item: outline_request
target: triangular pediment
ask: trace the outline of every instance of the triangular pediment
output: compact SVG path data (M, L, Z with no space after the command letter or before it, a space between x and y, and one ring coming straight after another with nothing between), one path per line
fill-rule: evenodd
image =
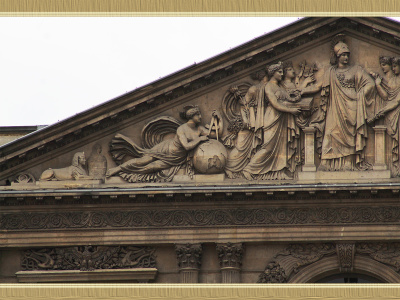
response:
M253 184L272 185L300 183L345 182L397 181L398 149L393 144L396 138L395 126L388 130L389 122L398 123L398 116L392 116L394 109L377 115L390 101L397 101L395 96L382 97L371 71L384 79L382 85L391 96L400 88L395 79L396 75L385 75L380 65L379 56L400 57L400 24L383 18L347 18L306 18L195 65L189 67L111 100L103 104L21 138L0 148L0 181L5 189L53 189L70 187L89 188L132 187L150 184L156 186L168 184L172 186L215 185L248 185ZM341 71L328 75L332 68L331 57L332 43L340 33L344 36L344 44L350 51L349 77ZM293 87L285 87L279 78L277 85L289 95L266 85L274 75L268 75L266 67L281 62L291 62L296 76L292 79ZM214 110L219 131L203 127L211 122ZM329 98L337 96L347 98L332 108ZM193 121L193 111L198 109L202 115L202 122ZM331 159L325 169L318 169L324 158ZM274 93L278 102L277 107L267 96ZM334 74L341 85L331 90L333 84ZM86 163L79 166L81 153L85 153ZM310 90L301 96L292 90ZM326 135L327 130L335 131L339 127L336 135ZM208 141L195 139L209 134ZM371 88L354 87L373 83ZM341 141L329 140L341 135ZM339 111L328 118L334 108ZM334 154L329 153L329 141ZM294 113L297 107L300 114Z

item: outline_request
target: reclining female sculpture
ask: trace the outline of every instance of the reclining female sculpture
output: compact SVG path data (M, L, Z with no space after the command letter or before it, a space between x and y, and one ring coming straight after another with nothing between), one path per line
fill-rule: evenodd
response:
M213 132L200 125L202 118L200 110L197 106L187 106L181 114L182 118L188 121L178 127L174 138L165 140L154 146L150 149L140 147L127 137L118 133L111 142L110 151L114 159L119 165L107 171L106 177L110 177L118 174L124 179L130 182L167 181L171 181L180 168L188 161L188 152L201 143L216 135L214 130ZM221 120L221 116L214 110L212 115ZM135 158L123 161L126 155L130 156ZM222 125L218 130L220 136L222 133Z

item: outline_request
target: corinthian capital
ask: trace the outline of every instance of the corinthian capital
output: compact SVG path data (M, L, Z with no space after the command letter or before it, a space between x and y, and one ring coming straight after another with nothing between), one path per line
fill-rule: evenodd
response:
M244 249L244 245L241 243L234 243L236 244L228 243L220 243L222 244L217 244L217 251L220 263L221 268L232 267L236 268L240 268L241 266Z
M175 246L176 254L177 252L178 265L181 269L188 268L199 269L201 262L202 248L201 244L192 244L186 243L188 244L176 244Z

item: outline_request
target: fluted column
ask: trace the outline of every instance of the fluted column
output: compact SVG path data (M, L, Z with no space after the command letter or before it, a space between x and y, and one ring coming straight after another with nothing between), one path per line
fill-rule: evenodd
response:
M175 245L176 252L178 261L178 265L180 269L181 283L198 283L198 275L201 263L202 248L201 244L191 244L179 244Z
M222 283L241 283L240 274L242 260L244 249L244 245L241 243L234 243L236 244L228 243L217 244L217 251L221 268L222 278Z

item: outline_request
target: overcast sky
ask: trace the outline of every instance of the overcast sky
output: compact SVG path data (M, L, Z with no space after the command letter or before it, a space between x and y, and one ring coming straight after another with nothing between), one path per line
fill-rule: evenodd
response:
M246 17L200 17L196 18L176 17L151 17L147 18L119 17L1 17L0 22L0 39L2 43L0 50L0 83L0 97L2 105L0 111L0 126L49 125L74 115L186 67L204 60L300 19L301 18L267 17L250 18Z

